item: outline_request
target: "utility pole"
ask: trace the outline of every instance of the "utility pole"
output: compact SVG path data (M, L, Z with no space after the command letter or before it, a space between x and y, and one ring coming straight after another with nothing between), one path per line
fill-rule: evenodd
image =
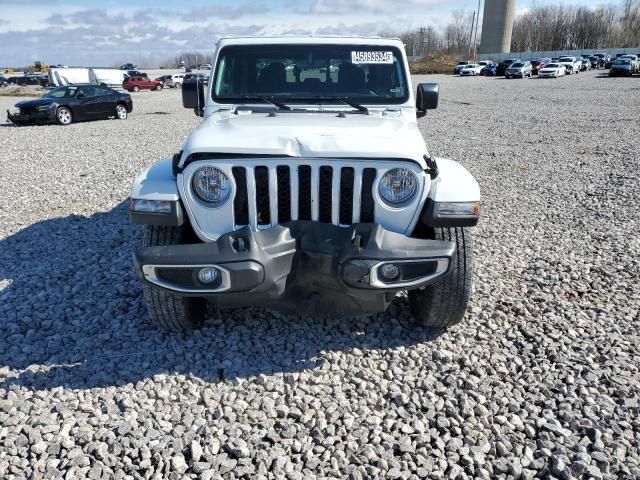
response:
M475 11L473 12L472 23L471 28L469 36L469 41L468 58L471 58L471 45L474 28L475 21L476 17L476 13Z
M478 15L476 21L474 37L473 44L473 56L474 62L476 62L477 56L477 40L479 21L479 15L481 4L481 0L478 0L478 11L477 9Z

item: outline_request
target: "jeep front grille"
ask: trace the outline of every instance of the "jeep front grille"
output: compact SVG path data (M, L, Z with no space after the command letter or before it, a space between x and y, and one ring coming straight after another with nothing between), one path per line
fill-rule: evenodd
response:
M373 188L377 173L376 168L337 167L319 164L293 166L289 165L233 167L232 171L236 186L236 192L234 200L234 221L236 228L249 225L255 228L264 228L294 220L309 220L346 226L356 223L374 221L375 207Z

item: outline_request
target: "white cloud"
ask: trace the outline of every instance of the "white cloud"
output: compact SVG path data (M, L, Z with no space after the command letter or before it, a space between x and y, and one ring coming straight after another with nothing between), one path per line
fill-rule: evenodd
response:
M4 24L0 24L0 57L5 65L23 66L37 59L50 64L105 66L130 61L139 63L147 59L155 64L188 49L210 53L217 38L226 35L270 35L287 34L376 35L383 32L397 33L422 25L432 24L447 15L450 7L425 8L426 5L440 0L406 0L413 10L403 9L400 14L393 1L385 0L309 0L304 7L298 1L278 7L273 3L257 0L243 0L223 6L220 0L214 4L187 10L176 7L141 8L132 3L120 4L121 0L112 0L108 7L89 8L64 0L23 0L21 4L12 0L11 6L1 8ZM323 10L323 15L312 13L313 8ZM37 8L26 3L40 2ZM347 15L339 13L348 9L352 13Z
M383 0L314 0L309 9L310 13L323 14L341 14L354 13L369 14L373 13L386 14L395 14L399 6L405 11L416 7L423 7L436 4L442 2L439 0L404 0L400 6L395 1Z

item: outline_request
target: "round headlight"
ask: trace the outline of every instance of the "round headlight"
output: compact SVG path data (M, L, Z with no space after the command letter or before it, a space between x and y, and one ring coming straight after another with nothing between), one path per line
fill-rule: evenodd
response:
M231 192L231 184L228 178L219 168L208 166L198 168L192 178L192 186L194 191L199 198L206 202L221 205L227 201Z
M417 179L411 170L404 168L396 168L386 172L379 183L379 192L382 198L391 204L400 204L406 202L414 196L417 188Z

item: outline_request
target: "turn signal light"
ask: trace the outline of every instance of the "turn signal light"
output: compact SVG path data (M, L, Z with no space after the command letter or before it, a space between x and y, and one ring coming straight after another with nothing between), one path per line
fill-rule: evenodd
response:
M131 199L130 208L132 212L144 213L159 214L171 214L171 201L148 200L144 199Z
M479 215L480 201L474 202L437 202L437 213L438 217L458 217L462 216L467 217L476 217Z

